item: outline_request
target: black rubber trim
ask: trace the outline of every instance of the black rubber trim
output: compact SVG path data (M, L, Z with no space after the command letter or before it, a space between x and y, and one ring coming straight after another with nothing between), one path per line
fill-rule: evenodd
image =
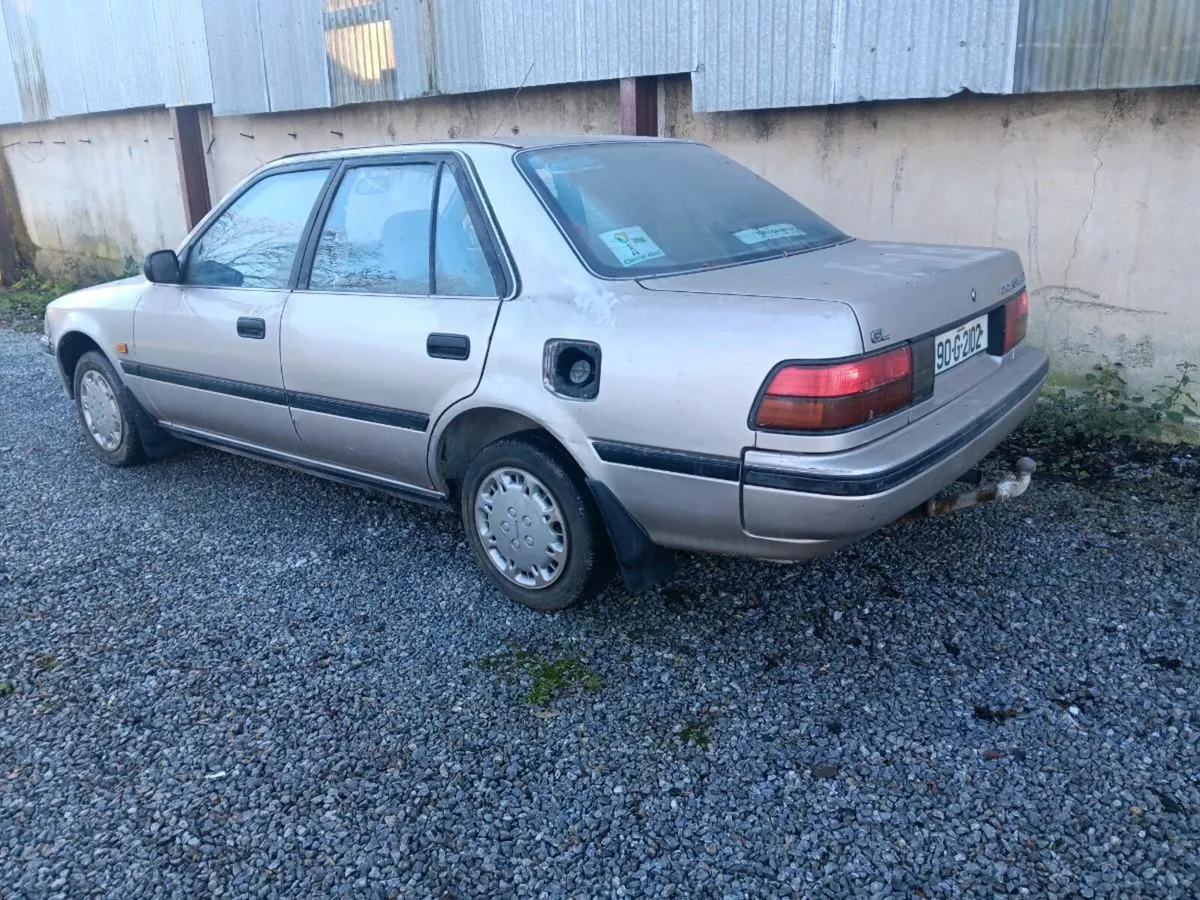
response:
M603 462L725 481L736 481L740 478L741 464L739 459L610 441L593 441L593 446Z
M1000 420L1032 392L1046 376L1050 364L1046 361L1007 395L1000 404L941 443L889 469L860 476L832 475L794 472L746 465L744 477L744 485L813 494L840 496L865 496L880 493L903 484L956 453Z
M424 432L429 426L429 416L420 413L308 394L288 392L287 397L290 406L297 409L392 426L408 430Z
M281 388L276 388L123 360L120 365L125 373L138 377L271 404L290 406L299 409L422 432L427 431L430 417L426 414L314 395L286 391Z
M140 363L122 359L121 366L125 373L150 380L219 393L246 399L279 405L287 405L287 395L283 389Z
M627 588L634 593L647 590L669 579L675 570L676 560L673 552L654 543L640 524L605 484L590 478L585 480L600 511Z
M344 472L323 466L318 463L301 462L263 451L251 449L213 437L202 437L192 434L167 428L167 432L181 440L229 452L252 459L277 465L303 473L357 488L378 491L409 501L444 510L452 510L452 506L445 496L432 495L386 482L376 480L368 476Z

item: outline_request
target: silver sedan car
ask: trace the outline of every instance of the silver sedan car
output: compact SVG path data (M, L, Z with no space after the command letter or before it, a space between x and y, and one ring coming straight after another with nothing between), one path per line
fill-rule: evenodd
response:
M182 439L458 511L477 562L500 592L534 609L557 610L595 592L618 567L633 590L668 576L674 549L793 561L825 555L915 510L975 465L1031 410L1047 372L1046 354L1024 343L1028 305L1022 262L1010 250L856 240L767 182L706 146L685 141L590 138L436 143L311 154L280 159L249 175L174 249L150 254L143 276L72 293L49 305L44 337L95 454L114 467L162 456Z

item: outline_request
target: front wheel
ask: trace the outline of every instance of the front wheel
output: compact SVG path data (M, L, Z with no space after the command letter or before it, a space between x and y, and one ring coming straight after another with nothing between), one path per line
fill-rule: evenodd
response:
M473 460L464 477L461 495L461 510L465 532L475 558L493 584L510 599L537 611L558 611L599 592L612 573L611 551L600 515L587 488L553 446L536 439L510 438L489 445Z
M89 351L80 358L74 371L74 393L79 419L93 451L107 464L117 467L127 466L142 462L146 457L130 406L125 397L122 383L108 360L99 351Z

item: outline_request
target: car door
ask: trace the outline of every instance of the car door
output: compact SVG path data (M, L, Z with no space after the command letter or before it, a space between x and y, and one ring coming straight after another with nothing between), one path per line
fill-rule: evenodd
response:
M282 451L299 452L303 449L291 420L284 393L279 354L279 326L290 286L298 269L299 250L333 167L331 163L271 169L244 185L181 253L182 284L150 284L135 310L133 360L123 366L140 381L158 418L179 429Z
M326 195L320 226L311 236L299 288L288 301L281 324L282 369L296 430L312 456L319 460L421 488L433 486L425 460L431 423L444 408L473 392L479 382L500 303L509 282L478 201L467 165L455 154L425 154L348 161L337 186Z

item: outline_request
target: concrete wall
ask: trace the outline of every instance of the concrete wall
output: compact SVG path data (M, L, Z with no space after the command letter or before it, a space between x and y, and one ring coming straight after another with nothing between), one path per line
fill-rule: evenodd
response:
M100 266L119 271L127 255L139 262L151 250L179 245L186 232L170 117L165 109L93 115L0 129L4 160L10 171L11 195L15 195L20 236L38 268L54 271ZM253 169L286 154L325 149L494 134L499 127L503 133L611 133L618 130L618 85L610 82L563 88L529 88L519 93L501 92L366 105L300 113L202 119L211 189L215 202Z
M402 141L439 140L505 134L602 134L619 132L619 90L616 81L564 87L526 88L514 97L514 92L496 92L414 100L402 103L380 103L309 112L213 118L210 124L213 140L210 158L210 180L215 198L221 196L253 169L282 155L313 150L387 144Z
M119 272L127 255L139 261L148 250L172 245L183 235L185 223L169 113L161 109L66 118L37 124L4 127L0 132L10 198L15 194L18 242L38 267L57 271L79 265L87 269L106 268Z
M1025 260L1033 304L1031 335L1051 351L1059 374L1080 373L1103 355L1129 365L1135 382L1158 383L1182 359L1200 360L1200 304L1192 298L1200 278L1200 257L1193 238L1200 201L1200 88L1004 97L967 96L937 101L899 102L753 113L693 114L687 76L663 80L659 121L662 133L706 141L781 185L852 234L868 238L998 245L1015 248ZM42 265L54 266L70 256L103 258L117 267L126 255L139 259L151 249L178 244L185 230L168 114L162 110L84 117L0 130L25 229ZM209 119L204 122L210 179L216 199L254 168L286 153L414 140L517 133L609 133L618 130L618 88L612 82L596 84L505 92L351 107L328 111Z
M1103 356L1130 366L1133 381L1156 384L1184 359L1200 362L1200 254L1196 240L1200 190L1200 88L999 97L965 96L945 100L871 104L758 113L693 114L688 78L665 80L660 119L661 133L708 142L773 181L852 234L866 238L1006 246L1019 251L1025 262L1032 301L1031 336L1051 351L1059 375L1079 374Z

